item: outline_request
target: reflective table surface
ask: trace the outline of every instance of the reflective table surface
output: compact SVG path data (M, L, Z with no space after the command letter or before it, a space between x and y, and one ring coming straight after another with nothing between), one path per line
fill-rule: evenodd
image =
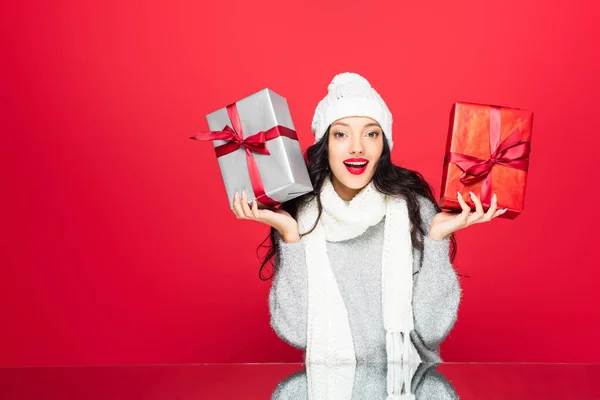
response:
M306 366L302 364L226 364L47 367L0 368L0 400L25 399L282 399L415 399L419 400L428 399L600 399L600 364L523 364L481 363L443 363L439 364L422 364L410 371L391 368L385 365L360 365L349 367ZM398 395L388 397L389 392Z

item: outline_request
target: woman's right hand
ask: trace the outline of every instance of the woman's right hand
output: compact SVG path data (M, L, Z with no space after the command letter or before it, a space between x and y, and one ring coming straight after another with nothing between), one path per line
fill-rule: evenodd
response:
M297 242L300 240L298 224L296 220L287 212L281 209L274 208L268 209L259 209L256 201L253 201L252 208L248 204L247 193L243 192L241 197L237 192L234 197L233 208L234 213L238 219L243 219L252 220L266 224L272 227L278 231L285 242Z

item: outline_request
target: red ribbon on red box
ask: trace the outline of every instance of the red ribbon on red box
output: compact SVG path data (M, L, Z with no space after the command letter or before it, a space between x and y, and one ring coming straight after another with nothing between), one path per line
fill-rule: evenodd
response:
M492 177L491 173L492 167L496 164L500 164L512 168L527 171L529 162L530 146L530 141L525 141L521 142L522 133L520 129L516 128L505 140L500 143L501 131L501 109L497 107L491 107L490 112L490 140L491 154L489 159L485 160L465 154L450 152L448 162L457 164L464 171L459 180L464 184L468 185L484 179L481 189L481 195L482 204L489 208L492 197Z
M266 141L274 139L278 137L284 136L294 140L298 140L297 134L294 130L278 125L266 131L262 131L243 139L243 131L236 104L235 103L225 106L233 127L227 126L220 131L202 131L191 139L206 141L209 140L224 140L228 142L222 145L215 147L215 152L218 158L231 153L237 150L241 147L245 149L249 175L253 191L258 202L268 206L275 206L281 204L266 195L264 187L255 158L253 153L269 155L270 154L266 146Z

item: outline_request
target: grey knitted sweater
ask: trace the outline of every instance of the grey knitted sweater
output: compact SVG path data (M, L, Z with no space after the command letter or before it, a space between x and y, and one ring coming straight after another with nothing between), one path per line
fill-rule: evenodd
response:
M329 260L347 310L357 362L379 363L386 362L385 333L383 322L381 290L382 255L384 231L384 219L359 236L345 241L326 243ZM442 362L439 346L449 333L456 320L461 291L457 277L449 258L449 238L440 241L432 240L425 235L423 252L413 248L413 312L415 329L410 336L423 362ZM286 243L277 234L280 250L275 256L275 271L269 297L269 305L272 327L279 337L294 347L306 350L306 340L308 305L307 298L307 274L303 242ZM431 223L437 211L429 199L419 196L419 202L424 231L428 232Z
M412 380L411 392L415 394L417 400L455 400L460 399L451 383L436 369L437 364L421 363L418 368ZM386 364L357 364L355 371L355 377L352 383L352 399L384 400L388 398L387 393ZM307 373L305 369L287 377L278 384L271 397L272 400L309 400Z

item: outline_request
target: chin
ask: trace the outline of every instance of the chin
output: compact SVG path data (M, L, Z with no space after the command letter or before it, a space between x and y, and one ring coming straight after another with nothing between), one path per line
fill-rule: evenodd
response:
M336 177L342 185L350 189L359 190L363 188L368 185L368 184L372 179L373 175L365 176L364 175L360 176L356 176L349 174L347 172L340 177L336 175Z

